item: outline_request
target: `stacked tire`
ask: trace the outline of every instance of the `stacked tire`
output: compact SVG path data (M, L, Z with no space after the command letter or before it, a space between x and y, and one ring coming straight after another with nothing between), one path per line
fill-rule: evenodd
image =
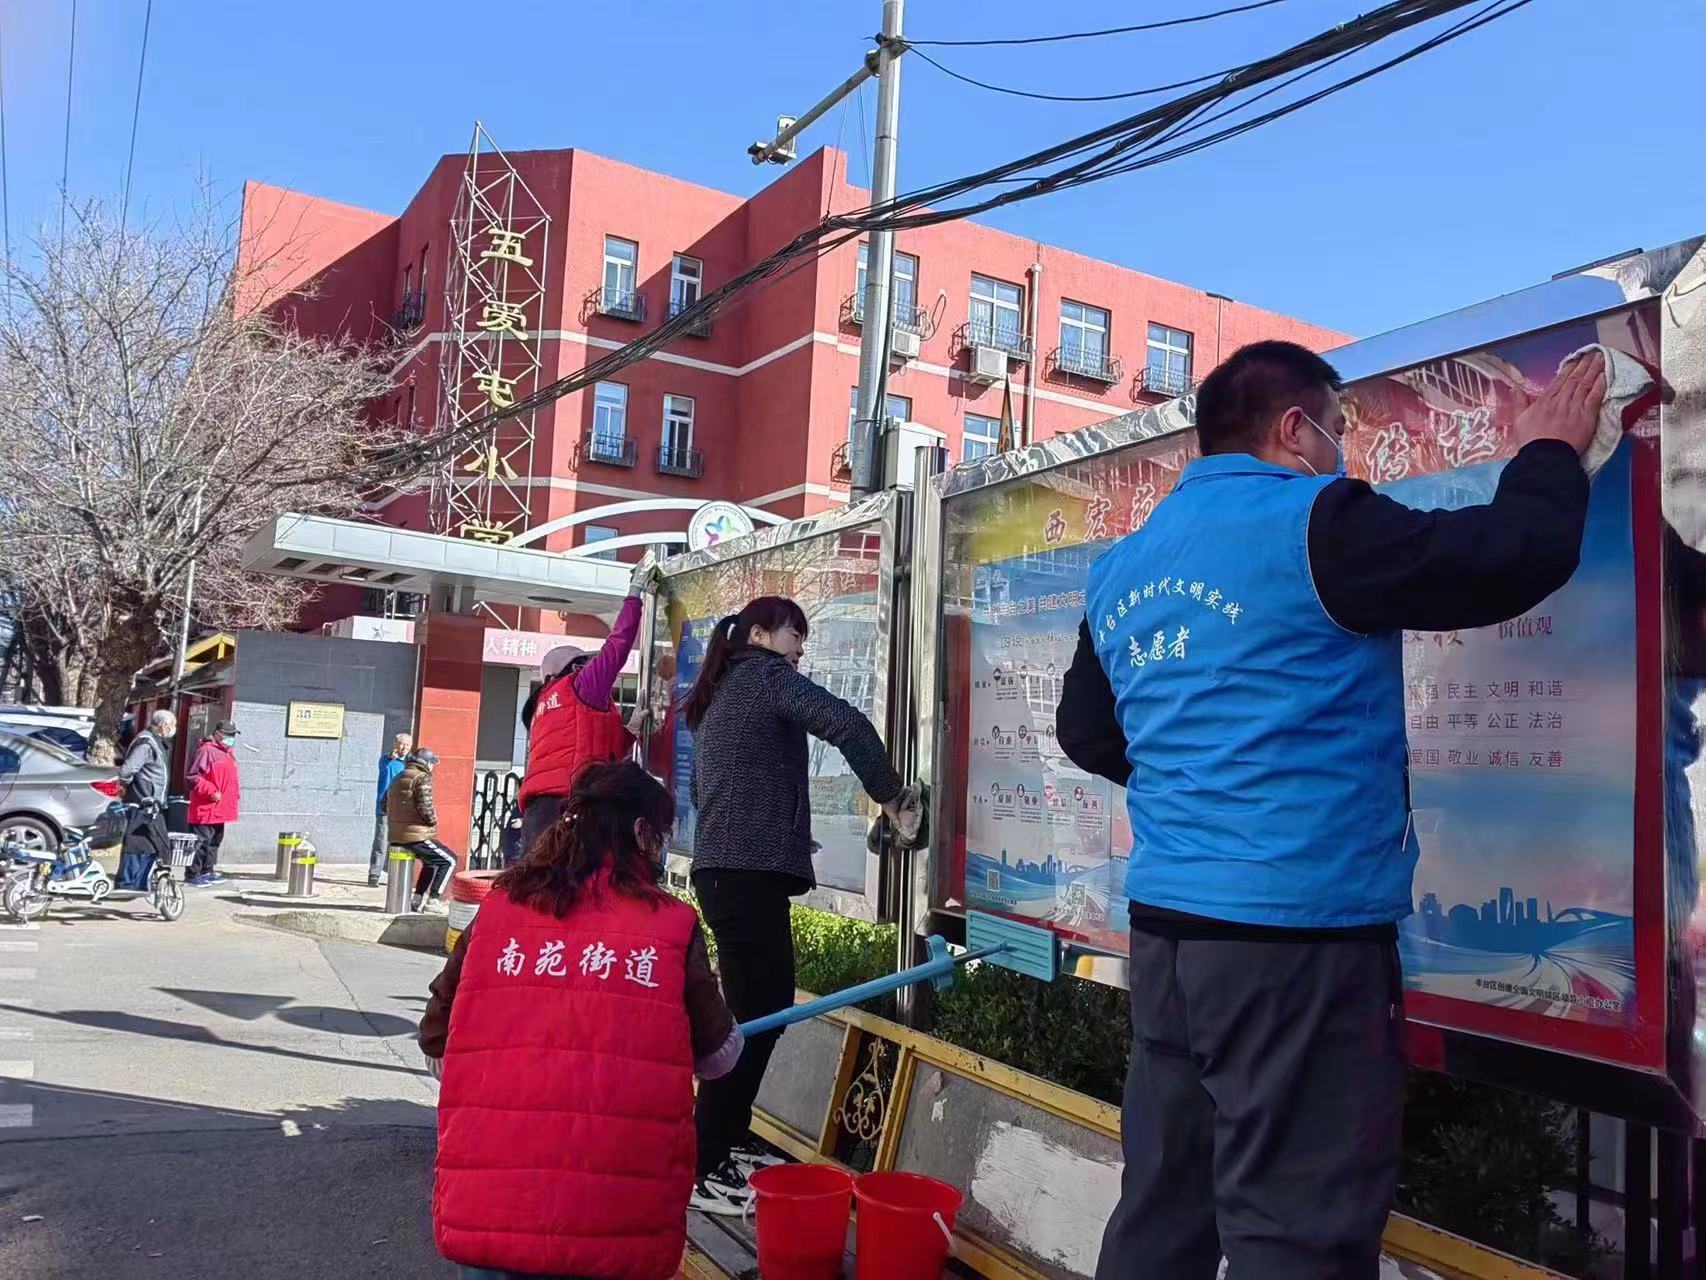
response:
M493 881L501 872L497 870L459 870L452 875L447 904L447 921L445 947L447 953L452 952L459 938L471 925L481 904L489 892Z

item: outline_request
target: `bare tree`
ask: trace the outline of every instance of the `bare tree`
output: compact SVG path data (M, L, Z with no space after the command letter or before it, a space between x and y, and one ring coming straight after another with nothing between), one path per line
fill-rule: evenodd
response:
M0 262L0 593L11 605L18 647L44 687L97 711L91 759L109 760L137 669L168 649L170 633L181 614L186 570L197 562L197 617L216 625L267 625L289 620L301 598L294 584L244 575L239 556L247 537L283 509L346 514L361 501L360 461L396 442L396 428L369 420L365 406L389 387L390 373L378 356L346 340L310 338L268 319L278 260L238 254L234 226L205 195L189 214L140 229L127 227L95 202L73 209L63 238L44 233L30 261Z

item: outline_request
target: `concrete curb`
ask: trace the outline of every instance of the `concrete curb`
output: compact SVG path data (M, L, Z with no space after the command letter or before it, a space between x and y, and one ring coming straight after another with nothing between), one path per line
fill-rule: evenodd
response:
M386 945L443 952L447 919L441 914L422 913L392 916L381 912L293 909L241 912L234 917L240 921L325 939Z

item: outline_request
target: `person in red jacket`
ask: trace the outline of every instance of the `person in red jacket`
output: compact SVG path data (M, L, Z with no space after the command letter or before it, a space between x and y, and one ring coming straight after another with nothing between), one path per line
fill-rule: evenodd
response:
M628 595L603 646L595 655L566 644L548 652L541 667L543 684L525 703L520 717L529 734L526 769L519 794L522 828L519 850L524 854L551 827L580 770L588 765L627 758L636 740L632 727L625 725L612 699L613 687L634 645L641 618L641 596L658 572L649 553L633 573Z
M652 1280L674 1277L684 1251L686 1214L694 1177L693 1075L711 1079L733 1068L743 1040L722 996L694 910L659 887L663 850L675 809L668 792L635 763L589 766L578 776L558 820L517 865L499 876L431 989L418 1043L441 1084L433 1220L438 1250L470 1276L601 1277Z
M203 886L219 883L225 878L217 872L217 861L226 826L238 818L240 797L239 776L234 749L239 730L233 722L225 720L218 723L212 736L203 740L186 775L189 791L187 820L200 841L187 884Z

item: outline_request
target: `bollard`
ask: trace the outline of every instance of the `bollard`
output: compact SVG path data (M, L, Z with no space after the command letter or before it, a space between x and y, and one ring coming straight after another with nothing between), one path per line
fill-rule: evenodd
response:
M289 868L286 897L307 897L312 895L317 858L315 848L306 837L300 837L294 849Z
M408 849L393 845L389 847L385 912L392 914L403 914L409 912L414 868L414 856Z
M304 833L295 831L279 833L274 878L283 881L288 879L290 865L297 849L304 838Z

